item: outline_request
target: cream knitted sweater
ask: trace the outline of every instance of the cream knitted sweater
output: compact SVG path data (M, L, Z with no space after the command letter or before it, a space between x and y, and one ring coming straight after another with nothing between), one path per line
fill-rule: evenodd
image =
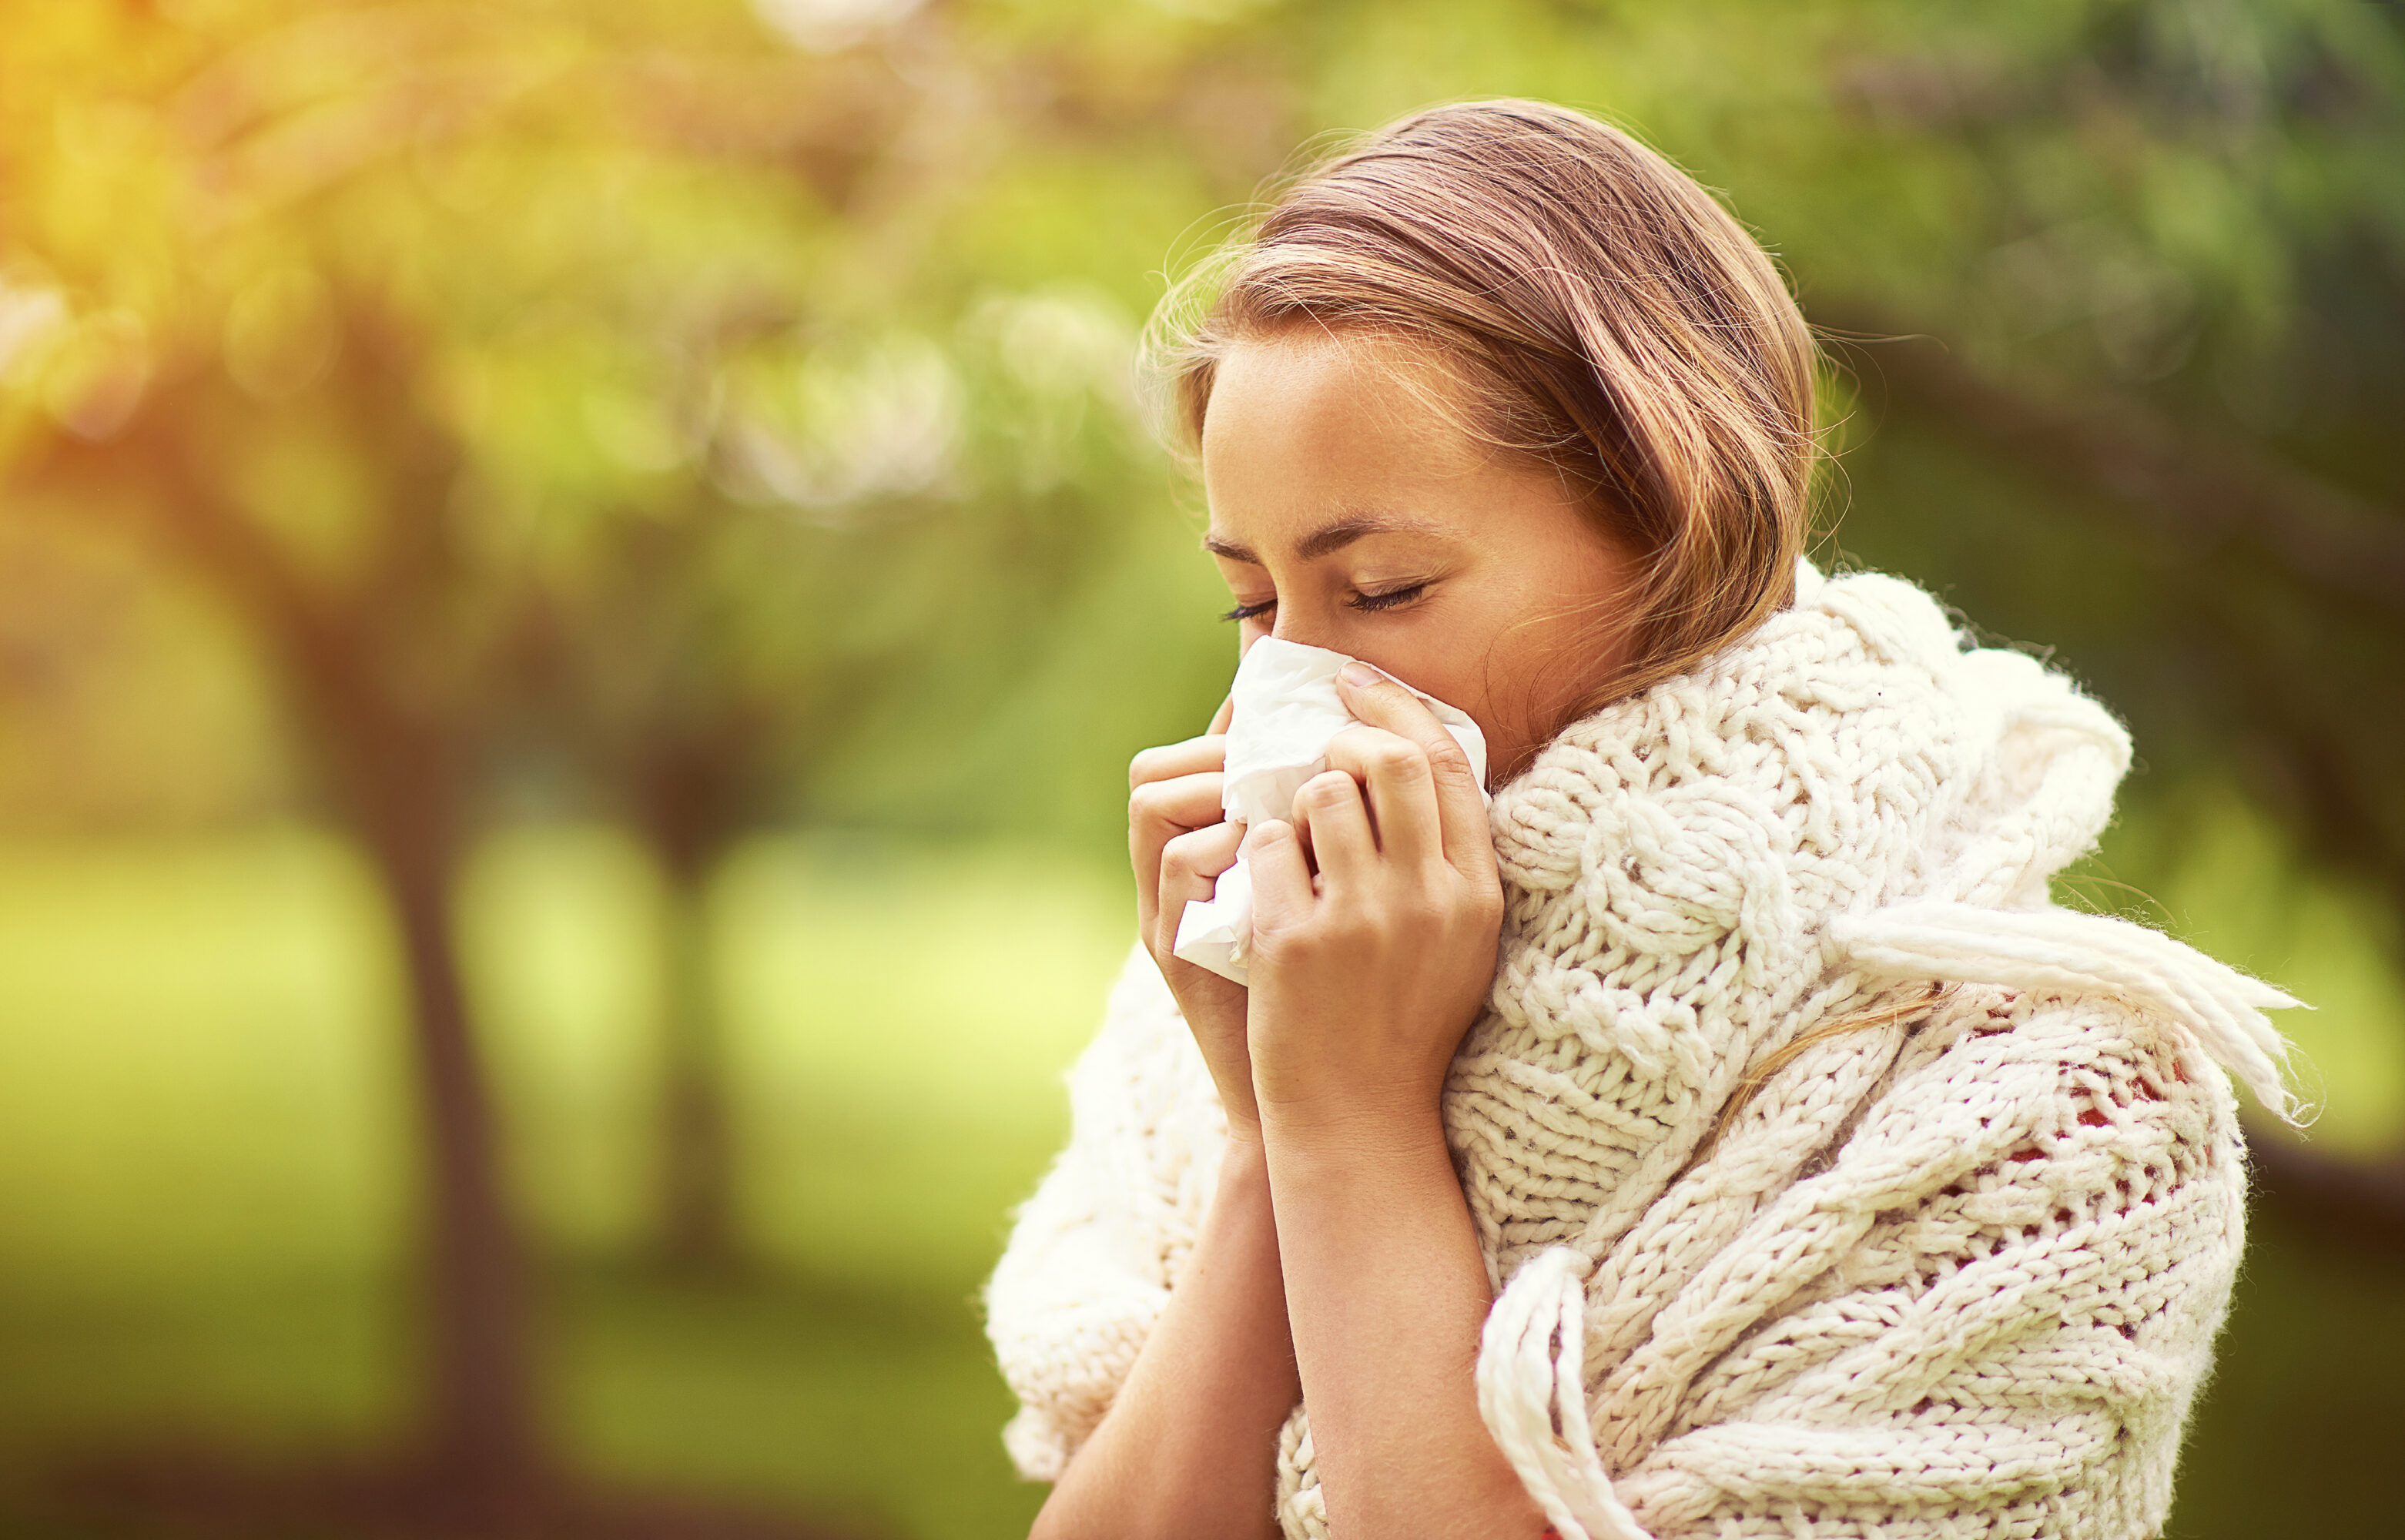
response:
M2062 678L2017 651L1966 649L1925 593L1879 575L1823 581L1807 568L1793 607L1706 665L1571 726L1492 805L1508 906L1494 990L1454 1062L1442 1110L1456 1168L1498 1290L1476 1373L1482 1414L1565 1540L1686 1536L2144 1536L2165 1521L2181 1423L2203 1375L2242 1248L2243 1154L2218 1059L2280 1110L2279 1039L2259 1013L2286 998L2141 926L2054 908L2046 881L2101 832L2130 752L2123 730ZM1072 1077L1073 1141L1023 1212L988 1292L992 1337L1023 1408L1004 1437L1025 1475L1051 1478L1101 1419L1184 1270L1214 1182L1223 1119L1205 1069L1158 973L1139 950ZM1289 1537L1328 1534L1304 1407L1283 1432L1274 1511ZM1878 1006L1913 1006L1885 1024L1823 1039L1764 1078L1758 1067L1810 1027ZM1759 1088L1715 1138L1723 1113L1751 1075Z

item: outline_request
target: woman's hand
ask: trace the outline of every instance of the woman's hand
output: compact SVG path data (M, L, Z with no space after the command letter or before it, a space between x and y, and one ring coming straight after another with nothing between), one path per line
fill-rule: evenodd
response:
M1205 1058L1227 1113L1231 1136L1259 1143L1259 1120L1246 1041L1246 988L1174 956L1173 948L1187 902L1210 898L1217 878L1233 863L1243 830L1224 821L1221 797L1229 705L1222 704L1207 735L1143 751L1131 763L1130 847L1138 898L1140 935L1167 982Z
M1482 1006L1495 969L1502 901L1483 797L1467 755L1419 699L1374 670L1348 665L1339 685L1348 707L1360 721L1329 746L1330 770L1307 782L1296 797L1294 824L1269 823L1249 832L1243 846L1255 879L1255 921L1249 1048L1261 1116L1299 1129L1339 1132L1402 1119L1419 1133L1434 1116L1450 1059Z
M1250 990L1175 961L1170 950L1185 900L1204 895L1236 851L1235 831L1217 821L1223 745L1216 735L1139 756L1130 821L1146 937L1202 1044L1235 1127L1248 1117L1250 1142L1232 1147L1192 1266L1122 1397L1055 1495L1064 1533L1129 1533L1120 1519L1140 1490L1161 1513L1204 1515L1203 1500L1162 1496L1202 1459L1223 1476L1213 1493L1248 1500L1261 1519L1259 1464L1238 1462L1230 1449L1264 1449L1295 1389L1308 1405L1329 1523L1338 1534L1538 1534L1544 1519L1483 1425L1468 1358L1490 1305L1487 1267L1445 1143L1438 1100L1449 1061L1491 986L1502 905L1483 798L1465 754L1414 695L1372 671L1349 667L1339 688L1358 722L1329 745L1330 770L1301 790L1292 823L1268 822L1244 836L1256 887ZM1196 1386L1218 1411L1199 1425L1236 1431L1206 1452L1190 1444ZM1267 1361L1277 1368L1212 1392L1213 1377ZM1237 1533L1233 1500L1202 1519L1208 1533Z
M1329 746L1331 772L1308 781L1296 797L1295 821L1257 827L1245 843L1256 889L1248 1028L1285 1299L1329 1527L1336 1534L1539 1535L1545 1519L1482 1422L1470 1359L1491 1303L1485 1259L1446 1143L1439 1099L1450 1060L1492 985L1502 902L1482 795L1465 754L1417 697L1371 670L1347 667L1340 688L1358 724Z

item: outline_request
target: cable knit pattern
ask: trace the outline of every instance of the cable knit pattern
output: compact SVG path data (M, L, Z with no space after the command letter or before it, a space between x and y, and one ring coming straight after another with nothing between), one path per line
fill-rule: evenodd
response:
M2130 757L2123 730L2062 678L2017 651L1967 649L1926 594L1876 574L1823 581L1806 568L1794 606L1705 665L1571 726L1492 805L1508 906L1494 991L1454 1061L1442 1108L1457 1170L1498 1290L1476 1373L1482 1415L1564 1540L1688 1536L2141 1536L2164 1522L2181 1422L2202 1379L2242 1246L2243 1156L2222 1062L2281 1112L2280 1041L2260 1013L2287 998L2142 926L2053 908L2046 881L2093 843ZM1181 1272L1215 1176L1220 1117L1206 1072L1157 973L1138 951L1073 1080L1074 1141L1024 1211L988 1294L993 1340L1023 1409L1006 1435L1023 1472L1051 1477L1101 1418ZM1281 1434L1276 1514L1290 1537L1328 1535L1305 1409ZM1889 1020L1816 1041L1765 1078L1758 1068L1809 1029L1878 1007ZM1724 1128L1723 1114L1750 1075L1761 1082Z

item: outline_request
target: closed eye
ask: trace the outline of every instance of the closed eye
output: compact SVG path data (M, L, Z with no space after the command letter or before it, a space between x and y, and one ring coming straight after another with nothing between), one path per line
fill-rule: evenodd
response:
M1421 595L1428 585L1424 581L1376 594L1357 594L1346 602L1353 608L1361 611L1376 611L1399 607L1408 604Z
M1241 623L1265 614L1275 607L1274 598L1249 605L1240 603L1220 617L1225 621Z

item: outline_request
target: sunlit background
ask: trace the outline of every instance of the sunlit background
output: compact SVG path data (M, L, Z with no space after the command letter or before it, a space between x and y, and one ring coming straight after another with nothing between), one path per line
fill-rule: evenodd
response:
M2174 1537L2393 1535L2405 1393L2405 15L2374 0L505 0L370 6L279 0L0 0L0 1533L20 1535L1018 1535L1043 1494L1009 1476L975 1289L1066 1123L1059 1080L1132 933L1121 827L1128 755L1201 728L1233 658L1186 483L1147 434L1134 345L1151 301L1315 138L1463 94L1532 93L1602 111L1724 190L1834 333L1825 559L1913 575L1992 636L2041 644L2131 721L2143 755L2119 822L2066 900L2150 918L2318 1004L2288 1018L2323 1116L2303 1142L2266 1129L2248 1267L2182 1472Z

